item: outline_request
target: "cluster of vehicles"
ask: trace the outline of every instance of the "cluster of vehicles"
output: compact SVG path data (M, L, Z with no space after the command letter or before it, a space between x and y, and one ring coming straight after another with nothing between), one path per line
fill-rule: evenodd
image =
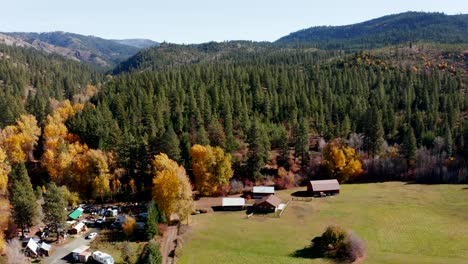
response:
M122 207L118 206L109 206L105 207L97 208L92 205L83 205L82 208L84 209L84 213L87 213L93 215L101 215L110 217L111 216L117 216L118 212L122 211Z

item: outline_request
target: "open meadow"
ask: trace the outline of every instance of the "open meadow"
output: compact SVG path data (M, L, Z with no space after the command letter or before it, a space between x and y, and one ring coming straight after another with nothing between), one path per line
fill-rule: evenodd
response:
M336 225L352 230L366 242L369 254L364 263L468 263L468 185L422 185L397 182L342 185L340 195L333 197L315 198L310 201L292 201L280 218L255 215L247 220L245 211L231 212L212 212L191 217L191 228L185 235L184 253L178 263L192 264L225 263L239 264L248 263L329 263L324 259L309 259L295 256L295 252L309 246L312 239L316 236L320 236L327 226ZM285 202L291 198L291 193L306 189L303 187L276 192L278 196Z

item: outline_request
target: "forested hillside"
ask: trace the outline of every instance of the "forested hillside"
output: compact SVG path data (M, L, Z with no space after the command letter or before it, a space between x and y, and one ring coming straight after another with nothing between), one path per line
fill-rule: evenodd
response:
M155 71L166 68L171 68L186 65L190 65L204 63L210 63L241 64L247 61L254 63L262 62L287 64L291 60L297 60L296 56L301 56L305 62L309 60L304 58L304 55L313 61L328 58L340 53L333 51L319 51L315 49L297 49L276 45L266 42L234 41L226 42L211 42L202 44L182 45L163 43L160 46L140 51L134 56L118 65L113 71L114 75L122 72L137 71Z
M329 49L338 49L355 51L361 49L368 49L410 42L422 42L445 43L451 44L460 43L468 43L468 15L446 15L441 13L408 12L400 14L386 16L356 24L341 26L325 26L313 27L295 32L283 37L276 41L276 43L302 45L308 45L313 47Z
M59 100L69 99L71 100L79 98L79 94L85 95L87 85L96 85L102 80L103 76L98 70L75 61L68 60L58 55L47 55L33 49L26 49L15 47L0 45L0 126L3 127L14 123L16 118L21 114L28 112L34 114L41 123L52 109L49 98Z
M406 170L407 163L402 160L416 161L416 148L427 148L449 156L464 155L466 147L467 125L464 119L468 104L462 72L451 74L438 69L428 70L421 65L404 67L395 63L396 59L385 61L383 56L379 59L367 53L361 53L331 60L313 60L310 52L295 51L293 57L286 53L272 61L254 58L240 63L208 62L151 71L127 73L116 76L100 91L92 101L97 107L88 107L67 122L70 131L79 135L90 147L119 152L120 165L126 168L127 176L148 184L152 178L143 176L148 169L148 160L155 154L163 152L190 168L190 145L197 144L219 146L230 152L245 154L238 156L237 177L261 180L263 176L259 172L263 165L271 162L269 150L277 150L281 155L272 162L288 167L289 150L295 149L295 156L305 170L311 157L309 150L319 150L317 139L322 138L327 141L339 138L350 140L352 146L369 154L384 157L402 158L400 167L385 173L397 177Z

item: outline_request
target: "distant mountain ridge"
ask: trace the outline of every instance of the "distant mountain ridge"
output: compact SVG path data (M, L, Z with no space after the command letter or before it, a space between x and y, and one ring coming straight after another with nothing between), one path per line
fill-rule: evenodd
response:
M442 13L407 12L399 14L385 16L360 23L342 26L323 26L313 27L294 32L277 40L275 43L282 44L288 44L311 45L318 48L335 49L352 49L373 48L413 41L432 42L450 44L468 43L468 15L446 15Z
M0 43L34 48L49 53L56 53L71 59L87 63L109 68L132 56L138 52L140 48L131 45L123 44L113 40L109 40L93 36L87 36L71 33L59 31L55 32L40 33L20 32L3 33L0 37Z
M157 46L160 44L158 42L148 39L123 39L117 40L119 39L113 39L113 41L114 41L121 44L138 48L142 49L152 47Z

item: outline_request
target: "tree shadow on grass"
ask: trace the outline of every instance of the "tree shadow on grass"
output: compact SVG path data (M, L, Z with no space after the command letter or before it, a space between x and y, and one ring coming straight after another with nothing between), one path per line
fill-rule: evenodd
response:
M291 196L296 197L313 197L313 195L306 191L297 191L293 193L292 192Z
M318 245L318 243L314 243L314 242L318 242L321 238L322 237L315 237L312 241L311 245L302 249L297 250L291 254L292 257L301 258L315 259L316 258L323 258L324 256L323 252Z
M464 187L466 188L462 188L462 190L468 190L468 187Z

